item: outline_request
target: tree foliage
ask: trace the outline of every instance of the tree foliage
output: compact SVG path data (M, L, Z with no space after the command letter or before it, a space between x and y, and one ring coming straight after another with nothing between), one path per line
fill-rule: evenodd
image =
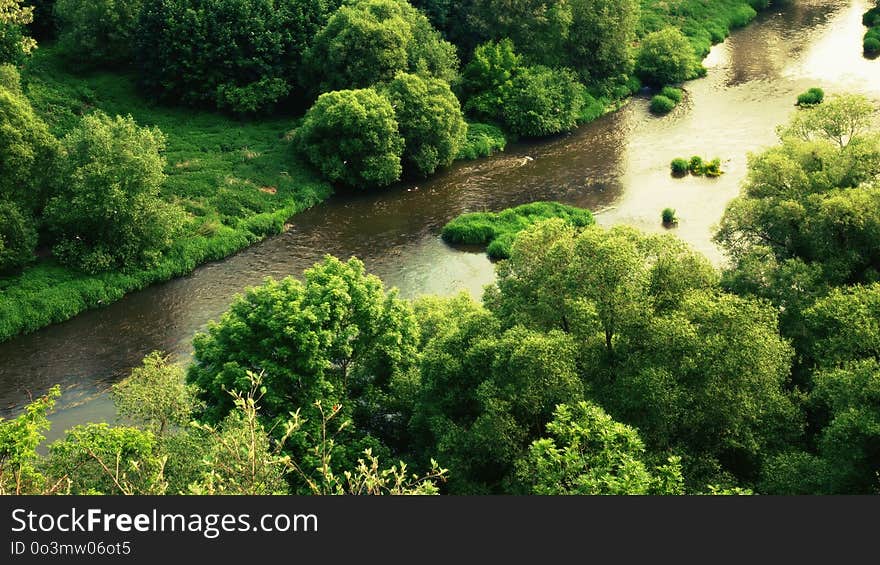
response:
M53 253L63 262L91 273L137 265L151 265L169 247L183 223L183 212L160 197L160 190L164 177L165 160L161 153L165 144L165 138L158 128L140 128L130 116L112 118L100 112L84 117L79 126L64 137L63 188L49 202L45 211L45 218L54 239Z
M306 66L315 93L347 89L367 88L378 82L389 81L401 72L423 75L451 82L457 71L458 61L454 46L443 40L424 15L404 0L356 0L340 7L317 34L306 55Z
M695 56L693 47L684 34L676 28L667 28L651 33L642 39L636 62L636 70L642 80L647 83L659 87L682 82L694 76L695 69L698 63Z
M321 95L306 115L297 132L298 141L306 158L330 181L361 188L386 186L398 180L402 172L401 159L406 145L400 134L395 112L387 98L372 89L362 89L331 92Z
M116 65L129 62L132 56L137 26L143 4L143 0L57 0L54 9L59 28L59 46L72 63L82 66Z
M381 90L394 108L399 132L404 141L403 160L404 170L421 177L427 177L438 169L451 164L466 140L467 128L459 102L447 84L439 79L425 78L409 74L399 74Z
M0 64L8 63L19 64L36 46L36 42L28 36L26 26L32 22L34 10L32 6L25 5L24 0L0 0Z

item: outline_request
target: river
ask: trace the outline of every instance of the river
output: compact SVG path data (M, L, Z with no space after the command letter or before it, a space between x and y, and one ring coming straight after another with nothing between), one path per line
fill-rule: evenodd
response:
M53 417L52 439L76 423L114 420L116 414L105 390L153 350L168 351L184 362L190 356L192 335L225 311L236 294L270 276L298 275L326 254L361 257L368 269L407 297L468 291L479 298L482 287L493 280L493 267L481 251L448 248L438 237L443 224L463 212L500 209L537 200L555 200L595 210L600 225L627 224L652 232L661 232L660 210L675 207L681 222L674 232L719 264L724 260L710 238L727 202L736 195L746 172L747 153L774 144L776 126L787 121L798 93L816 85L828 93L859 92L880 99L880 62L863 58L861 14L868 8L868 0L777 0L775 7L713 49L704 64L710 69L706 78L685 84L686 98L670 115L658 119L648 112L648 98L636 97L624 108L570 134L536 143L516 144L493 158L458 164L426 181L365 194L340 194L292 219L290 230L227 259L198 268L193 274L129 295L119 302L0 345L0 415L15 414L30 395L37 396L56 383L65 391ZM673 157L721 157L725 173L720 179L672 179L668 170Z

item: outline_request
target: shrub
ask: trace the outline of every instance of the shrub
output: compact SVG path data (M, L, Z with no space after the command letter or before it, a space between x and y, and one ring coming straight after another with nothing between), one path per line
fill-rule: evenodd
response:
M675 108L676 104L674 100L662 95L656 95L651 100L650 105L650 109L652 113L661 115L669 113Z
M716 158L711 161L703 164L702 172L705 176L714 178L720 176L722 173L721 166L721 162L719 158Z
M15 94L21 94L20 76L17 69L13 65L7 64L0 64L0 88L4 88Z
M488 245L487 252L494 259L503 259L509 257L510 249L516 235L530 226L545 219L560 218L576 228L595 224L592 214L587 210L552 202L536 202L501 211L497 213L483 212L464 214L456 218L444 226L442 233L443 240L451 244Z
M496 126L486 124L474 123L468 123L466 140L460 149L456 158L459 159L471 160L488 156L505 149L507 141L503 131Z
M689 163L686 159L680 158L675 158L671 163L671 170L674 176L685 176L689 171Z
M95 273L111 269L155 265L163 252L169 248L184 222L184 212L162 200L159 195L164 176L165 159L159 154L164 150L165 138L157 128L140 128L130 116L111 118L101 112L84 117L79 126L64 138L63 188L47 205L44 218L54 240L53 253L64 263L90 273Z
M825 95L823 89L814 87L799 95L797 99L797 106L812 106L823 103Z
M698 156L693 156L689 162L689 169L692 174L698 175L702 175L703 171L703 159Z
M636 69L641 79L648 84L658 86L669 84L677 84L692 77L698 64L693 47L683 33L675 28L667 28L650 34L644 38L637 58Z
M401 161L405 141L400 137L394 110L387 98L372 89L362 89L331 92L321 95L306 115L296 134L299 144L307 158L328 180L360 188L386 186L398 180L402 172Z
M405 142L403 155L405 170L426 178L438 168L450 165L465 142L467 129L459 102L446 83L440 80L401 73L382 90L394 108L400 134Z
M163 101L198 106L214 106L240 113L269 110L290 93L297 90L304 51L336 3L332 0L281 2L273 0L156 0L145 3L138 25L136 48L142 85Z
M16 205L7 201L0 201L0 274L9 273L24 266L34 259L34 249L37 244L37 233L34 227L34 222L33 218L26 217Z
M305 56L305 64L314 89L320 92L367 87L379 82L392 80L398 72L425 74L450 82L456 77L458 62L454 46L444 40L422 13L403 0L355 0L340 7L319 31Z
M678 88L667 86L661 90L660 95L674 101L676 104L681 102L683 98L683 91Z
M573 129L577 126L585 95L585 89L577 80L573 72L566 70L558 70L540 66L534 66L525 68L514 77L512 87L505 97L504 104L504 122L513 133L528 137L545 136Z
M665 208L661 214L662 221L665 226L672 226L677 224L678 220L676 214L676 210L671 208Z
M142 0L56 0L55 12L59 28L59 47L77 66L97 66L103 64L113 65L128 62L131 58L135 35L142 6Z
M872 55L880 52L880 41L877 37L869 36L864 39L863 47L865 53Z
M10 63L17 65L23 63L26 57L36 46L36 42L28 36L26 26L33 22L33 8L20 0L3 0L0 6L0 64Z

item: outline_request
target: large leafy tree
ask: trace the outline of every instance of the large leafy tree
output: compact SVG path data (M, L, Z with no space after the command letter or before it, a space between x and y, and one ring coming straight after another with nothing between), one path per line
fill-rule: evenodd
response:
M466 139L467 127L459 102L446 83L438 79L420 77L416 75L400 74L384 88L383 92L393 106L400 133L405 143L403 157L404 170L421 177L425 177L452 163Z
M57 179L59 144L49 131L47 126L35 113L28 100L20 93L0 85L0 168L3 172L0 176L0 200L6 200L15 203L26 213L39 213L45 204Z
M160 0L146 3L139 23L137 51L143 85L164 100L177 103L214 106L240 113L258 112L273 108L292 92L302 94L299 78L303 54L317 31L325 22L328 15L339 3L334 0Z
M339 8L317 34L306 56L308 73L316 93L345 89L369 87L377 82L392 80L400 71L434 77L451 83L457 72L458 61L454 47L443 39L424 15L404 0L356 0Z
M161 155L166 139L157 128L139 127L130 116L112 118L100 112L84 117L79 126L64 137L63 188L48 202L44 217L54 240L53 252L62 262L92 273L115 268L127 268L154 264L169 247L185 221L183 211L161 199L160 190L164 177L165 158Z
M59 43L63 52L75 65L84 66L108 65L127 63L131 59L137 25L143 4L142 0L58 0L54 8L59 28Z
M415 356L417 330L410 307L393 292L386 292L378 278L366 274L362 263L353 259L345 263L329 257L305 273L303 282L290 278L279 281L270 280L239 298L222 318L194 340L196 363L190 368L188 379L202 389L201 398L207 403L203 418L210 422L218 422L235 407L230 392L250 391L253 374L260 375L263 389L260 412L265 428L279 435L292 413L298 413L303 425L288 440L286 448L306 470L314 469L311 450L328 431L322 430L327 414L338 412L337 424L354 417L354 427L349 426L339 435L337 457L351 463L363 446L360 442L374 422L386 419L376 398L389 389L396 376L404 372ZM376 410L360 411L362 404Z
M34 257L34 250L37 244L37 232L35 228L33 218L21 212L18 206L13 203L0 200L0 274L16 270L30 263Z
M401 159L403 155L405 144L400 132L394 109L387 98L372 88L368 89L339 91L322 94L306 115L296 134L299 143L307 159L329 180L354 187L366 188L387 186L400 178L402 171Z
M642 39L636 62L636 70L642 80L647 83L657 87L669 84L677 84L693 77L698 63L693 46L687 38L679 29L670 27L649 34Z
M616 77L628 74L632 68L632 47L635 41L640 12L640 4L638 0L570 0L572 20L568 36L568 64L575 69L583 80L588 83Z

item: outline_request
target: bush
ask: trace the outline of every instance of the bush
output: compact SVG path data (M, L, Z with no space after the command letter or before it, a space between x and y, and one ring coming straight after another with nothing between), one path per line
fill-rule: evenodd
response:
M15 204L5 201L0 201L0 275L17 270L31 262L34 257L34 250L37 244L37 233L34 227L34 219L25 216Z
M585 89L577 80L573 72L566 70L558 70L540 66L525 68L514 77L511 88L503 103L504 112L503 116L504 122L513 133L528 137L544 136L571 130L577 126L581 111L585 98Z
M355 0L340 7L317 34L305 57L307 71L316 94L335 90L364 88L379 82L392 80L400 71L432 76L450 82L456 77L458 62L454 46L443 40L424 15L404 0Z
M675 158L671 163L671 170L674 176L684 176L689 172L690 164L687 159L679 158Z
M465 142L460 149L456 159L472 160L481 157L485 157L504 150L507 144L507 140L502 130L496 126L486 124L474 123L469 123L467 129L467 134Z
M676 104L674 100L662 95L656 95L651 99L650 106L650 110L652 113L661 115L669 113L675 108Z
M46 125L35 113L29 101L21 94L0 86L0 199L15 203L25 213L33 213L42 208L57 178L58 151L59 147L57 140L51 134ZM7 82L14 76L7 72Z
M84 117L79 126L64 138L63 188L47 204L44 219L54 239L53 252L61 262L89 273L95 273L113 269L155 265L161 255L172 243L183 226L184 216L182 211L162 200L159 194L164 178L165 159L159 154L164 150L165 138L157 128L139 128L130 116L111 118L101 112Z
M677 104L681 102L683 98L683 91L678 88L667 86L661 90L660 95L672 100Z
M814 87L799 95L797 99L797 106L812 106L823 103L825 95L823 89Z
M702 169L702 174L708 177L719 177L722 173L721 166L721 162L719 158L716 158L711 161L703 164Z
M18 70L13 65L7 64L0 64L0 88L4 88L15 94L21 94L20 76Z
M403 156L405 170L422 177L427 177L438 168L450 165L465 142L467 129L459 102L446 83L440 80L407 74L401 74L383 88L383 92L393 106L401 135L405 144Z
M141 10L143 4L142 0L56 0L55 9L59 30L58 40L60 48L68 58L78 66L86 66L113 65L128 62L133 54L134 39Z
M138 56L142 85L163 101L190 105L217 107L239 113L269 110L298 87L303 53L335 4L333 0L284 2L272 0L155 0L145 4L138 26L136 51Z
M698 156L693 156L689 162L689 171L693 174L698 175L702 175L703 163L703 159Z
M677 224L678 220L676 214L676 210L671 208L665 208L661 214L662 221L665 226L672 226Z
M497 213L485 212L464 214L456 218L444 226L441 237L449 244L486 245L489 256L494 259L509 258L510 248L517 234L537 222L552 218L560 218L576 228L595 224L593 216L588 210L573 207L553 202L536 202L501 211Z
M3 0L0 10L0 64L10 63L16 65L23 63L27 56L36 46L36 42L28 36L26 26L33 22L33 9L21 0Z
M400 136L394 110L387 98L372 89L362 89L333 92L321 95L306 115L296 134L300 146L309 161L330 181L361 188L386 186L398 180L402 172L401 161L405 142Z
M657 86L680 83L694 76L695 70L698 64L693 47L684 34L676 28L667 28L650 34L644 38L637 58L636 69L639 76L646 84Z
M880 41L877 37L869 36L864 39L863 47L866 54L872 55L880 52Z

